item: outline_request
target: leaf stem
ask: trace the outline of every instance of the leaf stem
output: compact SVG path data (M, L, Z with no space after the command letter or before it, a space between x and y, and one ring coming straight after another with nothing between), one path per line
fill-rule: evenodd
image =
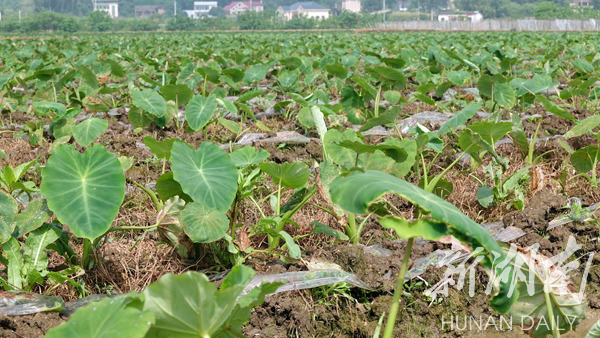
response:
M405 278L406 273L410 256L412 249L414 238L409 238L404 254L400 273L398 277L397 286L394 292L393 300L390 309L388 320L387 320L384 333L383 338L392 338L397 315L399 306L400 298L402 294Z

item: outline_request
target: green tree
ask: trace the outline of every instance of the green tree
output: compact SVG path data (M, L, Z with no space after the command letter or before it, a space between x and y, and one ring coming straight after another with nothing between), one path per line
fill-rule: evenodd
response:
M240 30L258 30L275 29L280 26L280 21L276 13L276 12L269 10L261 12L247 11L238 15L237 20L238 25Z
M196 26L196 24L195 20L190 18L186 16L175 16L177 17L173 17L167 21L166 28L167 31L184 31L195 30Z
M537 19L542 19L540 20L548 19L552 19L557 18L557 14L558 9L555 3L549 1L545 1L540 3L539 3L536 7L534 11L534 17Z
M456 8L465 11L480 11L484 18L496 18L505 17L509 15L509 10L510 0L455 0L454 4Z
M225 11L222 7L215 7L211 8L208 14L213 17L225 17L227 13Z
M438 11L442 9L444 9L448 7L448 1L446 0L411 0L411 6L415 7L416 9L419 5L421 7L421 11L425 11L428 12L432 10L437 12Z
M109 14L103 11L93 11L88 14L87 18L88 18L87 22L89 26L89 30L97 32L109 31L112 26L112 20L109 15Z

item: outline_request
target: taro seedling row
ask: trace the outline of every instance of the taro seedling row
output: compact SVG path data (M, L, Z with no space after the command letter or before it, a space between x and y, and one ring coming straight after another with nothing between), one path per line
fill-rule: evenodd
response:
M578 33L314 33L97 35L0 40L0 106L2 117L0 136L0 206L1 282L7 297L56 296L54 305L42 309L72 314L59 317L64 323L47 332L48 337L87 336L94 332L126 332L127 337L168 336L319 335L319 329L345 335L396 337L400 336L457 335L452 326L442 325L443 315L485 313L489 316L511 316L516 332L527 326L532 336L560 335L580 325L577 332L599 329L584 319L598 309L597 260L585 258L598 249L599 222L590 206L598 202L598 179L600 107L598 35ZM457 249L477 264L477 292L457 291L457 297L433 297L430 288L441 280L445 268L422 265L432 252ZM110 296L73 312L65 302L98 293ZM271 303L302 299L302 306L291 306L286 325L276 319L282 313ZM322 313L345 306L362 325L344 327L343 316ZM561 270L555 257L565 251L574 255L563 255L575 268ZM268 296L287 282L289 289L313 288ZM389 263L382 271L365 261ZM297 310L310 313L303 326ZM550 221L562 215L561 226L549 226ZM460 306L479 298L479 307ZM256 274L268 281L257 286Z

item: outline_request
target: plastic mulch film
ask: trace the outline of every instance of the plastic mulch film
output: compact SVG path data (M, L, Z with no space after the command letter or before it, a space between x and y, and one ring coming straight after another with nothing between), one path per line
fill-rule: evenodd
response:
M495 240L503 242L509 242L513 240L521 237L525 235L525 233L522 229L515 227L511 226L507 227L504 226L503 222L500 221L491 223L480 224Z
M65 304L64 308L64 312L66 315L70 315L80 308L84 307L90 304L101 300L107 297L113 297L120 296L117 294L107 295L99 294L95 294L89 296L72 301Z
M10 316L31 314L40 312L51 311L60 311L64 310L65 304L62 298L53 296L48 296L22 291L0 291L0 314Z
M311 288L338 283L344 282L354 286L369 290L373 289L353 274L343 271L330 269L332 270L308 271L304 271L290 272L275 274L255 276L243 291L241 295L246 294L259 285L264 282L288 282L280 286L274 294L287 291L306 289Z
M441 250L439 249L425 257L415 260L413 267L409 270L405 278L407 280L414 278L421 275L426 271L427 267L432 265L440 267L445 266L454 262L470 254L469 253L453 250Z
M566 214L559 217L551 221L548 225L547 230L550 230L563 225L570 223L574 221L574 217L570 214ZM586 208L582 208L582 213L590 213L590 214L596 210L597 210L600 203L597 203L593 205ZM573 203L577 203L581 204L581 202L577 199L573 198L572 204ZM589 220L592 218L586 218L584 222Z

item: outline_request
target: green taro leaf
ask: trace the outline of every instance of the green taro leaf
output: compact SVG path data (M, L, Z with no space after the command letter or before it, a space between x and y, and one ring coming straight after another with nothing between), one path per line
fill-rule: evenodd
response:
M165 114L167 109L166 102L162 96L156 92L150 89L145 89L141 91L132 91L130 94L134 105L148 112L157 117L163 117Z
M402 98L401 93L397 91L386 91L384 94L384 98L392 105L394 105L399 102Z
M225 213L216 209L207 207L204 203L197 201L186 205L185 209L181 211L180 220L184 230L191 240L197 243L206 243L215 241L223 237L226 233L229 227L229 220Z
M75 126L72 126L71 129L76 142L82 146L86 147L98 137L102 133L108 128L108 121L103 119L97 118L89 118Z
M170 159L172 146L175 141L179 139L173 138L166 139L161 142L150 136L147 136L142 139L144 143L157 158L169 160Z
M585 119L568 131L566 132L564 136L566 139L583 135L591 131L599 125L600 125L600 115L593 115Z
M150 311L140 311L137 306L133 306L129 304L140 303L140 295L128 295L113 297L108 297L98 302L94 302L75 312L68 321L50 330L45 337L50 338L80 337L99 338L126 337L138 338L143 338L154 322L154 314Z
M395 87L399 89L405 87L407 80L403 73L395 69L389 67L381 66L374 66L376 67L364 69L367 72L377 79L393 83Z
M467 80L471 78L471 74L469 72L465 71L451 71L447 73L448 80L449 80L453 83L458 86L462 86Z
M173 176L173 172L167 172L160 176L156 183L156 190L160 199L166 201L170 199L175 196L179 196L187 202L191 202L192 198L185 194L181 186L178 182L174 180Z
M35 101L37 102L33 102L33 107L34 107L36 111L40 112L53 111L56 115L60 117L64 116L67 112L67 110L66 106L61 103L56 102L44 101Z
M142 128L150 126L153 120L153 115L152 115L144 110L134 106L135 107L131 107L128 113L128 119L134 127Z
M377 126L385 125L394 123L397 117L401 111L401 109L396 109L400 107L393 107L388 109L379 116L378 117L374 117L368 120L363 124L359 130L359 132L364 132L369 130Z
M173 84L169 84L161 88L161 92L164 99L172 101L177 102L179 108L185 105L192 99L193 95L193 91L185 84L179 84L175 85Z
M536 100L543 104L545 109L551 113L563 118L573 121L575 121L575 118L568 112L560 107L555 103L549 100L543 95L539 94L541 95L536 95Z
M265 65L256 65L246 71L243 80L248 83L251 84L251 83L263 80L266 76L268 69L269 71L269 66Z
M241 168L245 168L251 165L260 163L267 159L270 155L269 152L263 149L257 149L253 147L249 146L244 147L236 150L230 154L230 158L236 167Z
M392 217L383 217L379 219L380 224L385 228L395 230L399 238L407 239L414 237L421 237L428 240L438 240L447 235L448 231L446 224L432 221L427 219L422 219L412 222L402 218Z
M279 165L273 162L260 163L260 169L272 177L274 184L280 184L287 188L301 188L307 183L310 177L310 171L307 165L303 162L285 163Z
M194 97L189 103L186 108L186 118L190 127L195 131L199 131L212 119L213 115L217 108L217 99L213 96L205 97L199 95Z
M346 140L360 142L360 140L356 132L351 129L347 129L342 133L336 129L328 130L323 139L323 146L327 153L331 158L333 162L347 169L352 168L357 161L357 153L351 149L345 148L339 145L342 142ZM359 165L364 163L366 159L366 155L361 155L358 159L358 163Z
M4 243L10 239L14 229L18 210L18 205L14 198L6 193L0 190L0 244Z
M84 154L79 153L72 145L60 145L49 158L46 166L42 172L41 192L47 198L48 206L56 215L60 222L69 226L72 231L76 236L93 240L106 232L117 214L124 197L125 183L124 174L118 159L101 145L96 144L86 150Z
M586 173L593 169L600 159L600 148L594 145L590 145L585 147L578 150L571 154L570 159L571 163L574 167L579 173Z
M203 202L207 207L216 209L224 212L229 208L234 199L237 189L237 185L238 173L228 154L223 151L215 144L208 142L201 143L197 150L193 150L190 146L177 140L172 146L171 155L171 167L175 180L181 184L183 191L196 201Z
M491 145L493 145L499 140L512 130L512 122L495 122L485 121L471 124L468 128L482 137L482 139L489 143Z
M143 309L153 311L157 320L145 337L178 337L182 338L213 337L227 336L225 329L231 326L237 299L247 282L238 284L234 281L246 281L253 277L254 272L249 268L242 266L235 266L229 274L236 274L243 273L248 276L241 278L226 277L225 287L218 291L205 275L192 271L176 276L172 274L166 274L157 282L146 288L143 293L145 300ZM235 329L241 331L241 322L240 327Z
M344 233L338 230L332 228L322 223L317 221L314 221L310 224L314 226L313 233L314 234L322 234L342 240L349 240L349 237Z
M480 187L477 192L477 199L480 204L484 207L486 208L492 205L494 201L494 194L493 189L486 185Z
M330 191L333 202L338 204L349 212L357 214L366 214L369 205L386 193L392 192L410 201L419 207L435 221L447 224L449 234L453 235L473 248L481 247L485 249L482 264L489 269L495 268L497 274L507 273L511 275L512 268L508 266L502 267L498 265L492 266L492 262L503 262L506 257L498 244L484 229L461 212L453 205L437 196L394 176L376 171L368 171L364 172L354 172L345 177L341 176L335 179L331 185ZM491 306L501 313L507 313L519 294L515 293L509 296L510 281L496 280L500 287L497 294L492 297Z
M326 65L325 68L326 71L333 76L343 79L345 79L348 75L348 69L341 64L337 63L336 64Z
M493 99L501 106L508 109L512 108L516 102L516 98L514 89L507 83L495 83L493 90Z
M439 137L446 132L453 130L459 126L464 125L481 109L483 102L475 102L469 104L463 109L457 113L447 121L443 124L437 132L438 137Z
M294 70L298 68L302 65L302 61L299 58L295 57L288 57L290 58L285 58L280 60L281 65L285 67L286 69L290 70Z

